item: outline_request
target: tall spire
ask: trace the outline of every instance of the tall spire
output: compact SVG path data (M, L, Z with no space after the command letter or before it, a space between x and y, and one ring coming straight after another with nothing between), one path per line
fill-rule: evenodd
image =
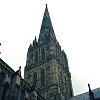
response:
M55 38L55 36L52 24L49 13L48 8L46 3L46 5L45 10L42 22L40 32L39 38L39 42L41 42L49 40L51 38Z

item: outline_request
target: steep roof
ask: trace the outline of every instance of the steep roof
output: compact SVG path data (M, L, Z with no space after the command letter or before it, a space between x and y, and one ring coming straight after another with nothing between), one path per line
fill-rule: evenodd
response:
M87 93L80 94L73 97L67 100L90 100L89 96L89 92L85 92ZM94 94L95 100L100 100L100 88L99 88L92 90Z

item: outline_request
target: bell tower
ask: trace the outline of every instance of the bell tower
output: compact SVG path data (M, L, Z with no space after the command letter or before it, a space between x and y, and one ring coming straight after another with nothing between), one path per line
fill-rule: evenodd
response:
M45 10L41 26L39 37L38 41L36 37L35 38L32 44L30 44L29 48L28 48L26 64L24 72L24 77L27 82L31 85L34 85L42 96L47 100L65 100L65 98L69 98L73 96L73 92L71 78L71 74L69 71L69 69L67 57L64 51L65 50L61 50L61 47L58 42L56 38L52 24L49 13L48 8L46 3L46 5Z

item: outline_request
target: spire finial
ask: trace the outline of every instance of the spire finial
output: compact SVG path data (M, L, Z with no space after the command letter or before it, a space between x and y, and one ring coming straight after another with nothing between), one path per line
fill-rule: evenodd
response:
M19 68L18 74L21 76L21 65Z
M1 47L1 42L0 45ZM0 53L1 55L1 51Z
M46 4L46 9L47 7L47 2Z
M21 70L21 66L20 65L19 70Z
M35 42L37 42L37 39L35 35Z
M92 91L90 87L90 84L88 82L89 92L90 100L95 100L94 93Z
M90 92L91 91L90 84L88 82L88 86Z
M88 82L88 87L90 87L90 84Z

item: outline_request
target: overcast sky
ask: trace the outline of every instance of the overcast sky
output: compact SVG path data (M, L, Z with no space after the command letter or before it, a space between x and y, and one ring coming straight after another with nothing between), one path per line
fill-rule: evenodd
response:
M19 66L22 66L22 76L24 76L24 67L26 63L26 57L28 48L30 43L32 43L32 42L36 35L38 39L43 16L45 8L45 5L47 2L50 15L56 36L62 48L66 52L68 59L69 63L69 67L72 77L72 81L74 93L75 95L78 94L88 91L88 87L87 84L90 83L92 89L100 87L100 34L100 0L0 0L0 41L2 44L1 48L0 46L0 50L2 53L0 56L6 63L12 67L15 71L18 70Z

